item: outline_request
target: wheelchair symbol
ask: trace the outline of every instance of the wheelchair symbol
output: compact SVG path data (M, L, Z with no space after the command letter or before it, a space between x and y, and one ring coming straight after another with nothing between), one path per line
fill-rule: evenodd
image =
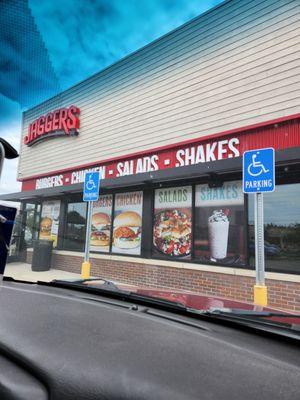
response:
M91 175L89 175L89 179L86 184L86 188L89 192L90 191L96 188L96 186L94 181L91 177Z
M248 170L249 175L254 176L254 177L259 176L263 173L265 173L269 172L269 170L265 168L265 167L260 161L256 161L257 155L259 152L256 154L252 155L252 162L253 163L249 164L247 171Z

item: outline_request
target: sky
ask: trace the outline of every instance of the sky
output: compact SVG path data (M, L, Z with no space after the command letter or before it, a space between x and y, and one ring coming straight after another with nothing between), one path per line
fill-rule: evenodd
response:
M21 112L85 79L152 41L222 2L221 0L51 0L2 0L0 6L0 135L18 149L20 145L21 125ZM20 191L20 185L16 180L17 160L6 160L0 186L0 194Z

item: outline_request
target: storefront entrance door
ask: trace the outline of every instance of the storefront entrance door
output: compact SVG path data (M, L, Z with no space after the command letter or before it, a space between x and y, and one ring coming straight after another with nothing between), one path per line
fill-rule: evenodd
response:
M25 203L22 206L20 211L17 216L12 236L9 255L8 262L21 261L25 261L26 257L26 249L33 247L33 241L38 238L38 231L40 219L40 204Z

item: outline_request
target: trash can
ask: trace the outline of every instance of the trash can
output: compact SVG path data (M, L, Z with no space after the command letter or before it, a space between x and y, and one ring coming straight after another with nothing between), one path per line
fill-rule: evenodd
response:
M51 258L53 245L53 241L51 240L35 240L33 243L33 251L32 262L31 267L32 271L47 271L50 269L51 263Z

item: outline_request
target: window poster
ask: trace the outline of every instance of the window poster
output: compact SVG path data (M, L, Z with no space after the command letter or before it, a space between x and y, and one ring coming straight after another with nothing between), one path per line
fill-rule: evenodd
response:
M192 239L192 186L186 186L180 187L164 188L155 190L154 213L153 236L153 254L161 256L169 259L184 258L188 259L191 257Z
M195 257L204 262L208 261L231 265L245 263L245 235L244 198L241 181L233 181L229 182L225 182L222 187L215 188L211 188L206 184L197 185L195 193L195 224L194 247Z
M92 215L91 222L90 251L109 252L110 244L111 221L112 207L112 195L101 195L98 201L93 203Z
M113 226L113 239L112 252L117 253L140 255L141 251L142 223L143 199L143 191L134 191L136 192L120 193L115 195L114 221Z
M60 200L55 200L51 201L46 201L42 203L41 219L40 226L39 239L49 240L53 240L53 248L57 247L58 233L59 222L60 206Z

